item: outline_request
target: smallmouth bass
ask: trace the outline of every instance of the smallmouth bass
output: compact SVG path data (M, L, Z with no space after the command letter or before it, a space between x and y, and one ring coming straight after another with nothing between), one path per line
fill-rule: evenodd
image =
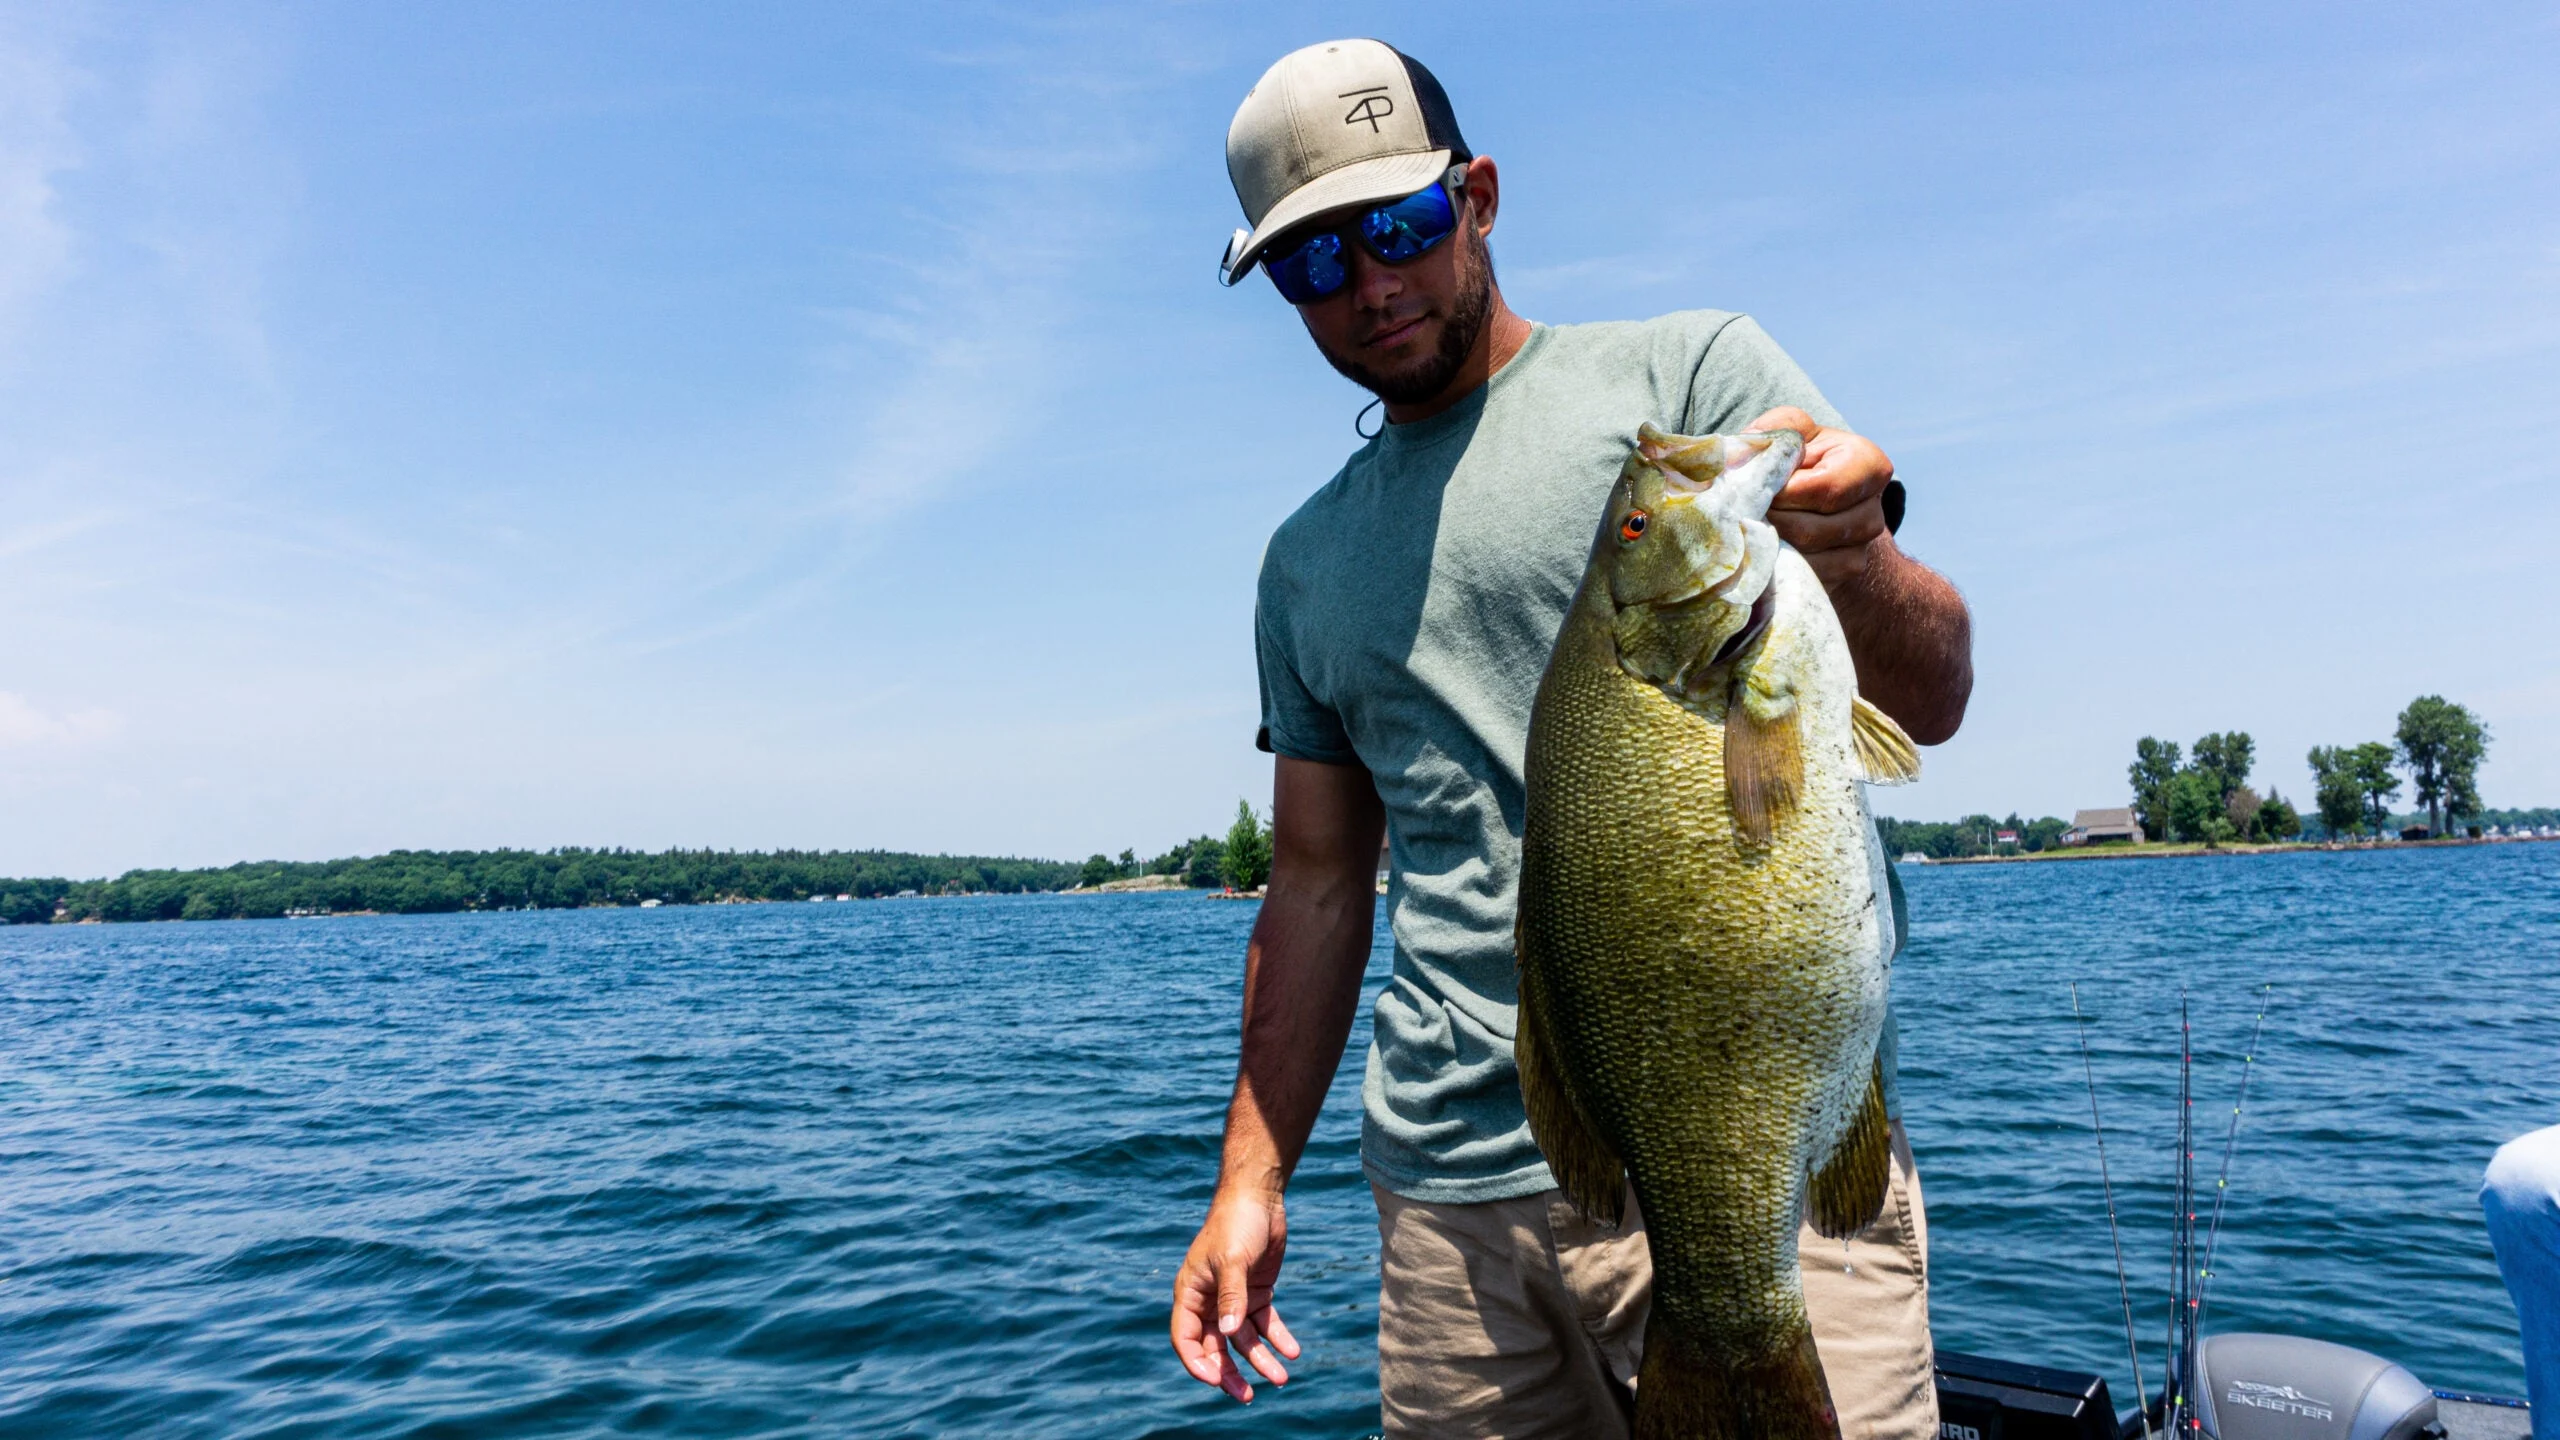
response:
M1796 1247L1800 1223L1846 1237L1876 1217L1889 1184L1889 1139L1876 1053L1895 938L1882 853L1862 787L1917 777L1917 749L1892 720L1858 697L1848 646L1818 576L1765 520L1804 449L1796 431L1688 438L1644 427L1611 492L1582 581L1536 696L1527 750L1527 802L1516 936L1521 990L1515 1053L1532 1129L1565 1194L1586 1213L1616 1223L1630 1182L1646 1222L1655 1280L1636 1397L1639 1440L1837 1440L1838 1426L1804 1307Z

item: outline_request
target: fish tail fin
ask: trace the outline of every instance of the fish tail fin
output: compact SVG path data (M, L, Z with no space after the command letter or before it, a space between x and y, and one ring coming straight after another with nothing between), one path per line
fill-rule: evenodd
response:
M1665 1325L1658 1310L1649 1318L1637 1389L1636 1440L1840 1440L1838 1422L1809 1325L1799 1318L1794 1336L1775 1351L1737 1362L1718 1358Z

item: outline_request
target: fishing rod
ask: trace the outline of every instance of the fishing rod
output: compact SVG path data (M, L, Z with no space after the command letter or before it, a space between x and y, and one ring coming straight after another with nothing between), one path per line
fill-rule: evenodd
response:
M2262 984L2260 1000L2248 1047L2244 1054L2243 1073L2226 1135L2225 1149L2221 1160L2211 1220L2207 1233L2199 1286L2197 1327L2201 1328L2213 1272L2213 1258L2224 1213L2230 1167L2236 1145L2237 1132L2272 990L2271 984Z
M2148 1393L2136 1342L2135 1325L2107 1159L2084 1020L2074 981L2070 986L2075 1026L2083 1061L2101 1172L2102 1188L2116 1266L2128 1353L2136 1385L2134 1392L2145 1440L2152 1440L2148 1409L2142 1398Z
M2191 1015L2187 991L2181 985L2181 1040L2173 1195L2175 1206L2171 1236L2172 1262L2169 1327L2169 1371L2164 1380L2164 1421L2171 1440L2182 1440L2200 1424L2192 1414L2195 1349L2194 1242Z

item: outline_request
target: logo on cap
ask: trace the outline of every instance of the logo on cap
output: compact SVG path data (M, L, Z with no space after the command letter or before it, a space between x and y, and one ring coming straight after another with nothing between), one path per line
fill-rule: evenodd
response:
M1337 94L1337 98L1365 97L1347 113L1343 123L1347 126L1366 121L1370 124L1374 133L1381 133L1380 121L1394 113L1394 103L1386 85Z

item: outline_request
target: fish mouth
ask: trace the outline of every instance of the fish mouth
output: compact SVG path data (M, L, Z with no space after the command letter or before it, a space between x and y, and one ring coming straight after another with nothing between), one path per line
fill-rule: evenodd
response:
M1640 428L1636 449L1638 455L1662 475L1666 498L1673 496L1695 497L1707 493L1722 476L1744 467L1784 439L1801 446L1801 439L1792 431L1747 432L1730 436L1677 437L1647 427ZM1793 470L1792 461L1784 469Z
M1768 628L1774 615L1775 585L1764 588L1752 604L1743 628L1727 639L1707 661L1705 668L1712 669L1728 661L1762 635Z

